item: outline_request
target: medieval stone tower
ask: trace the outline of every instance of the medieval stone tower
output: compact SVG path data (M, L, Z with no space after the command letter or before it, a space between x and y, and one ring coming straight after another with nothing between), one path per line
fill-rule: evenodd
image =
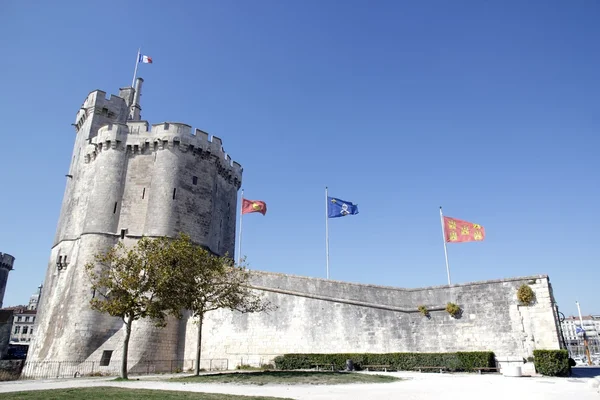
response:
M130 243L144 236L174 236L179 232L187 232L196 243L202 244L214 253L234 255L237 194L242 178L242 168L225 153L220 139L184 124L168 122L150 125L141 119L140 99L143 80L138 77L135 86L121 89L118 96L107 98L105 92L96 89L88 95L77 113L74 125L76 134L72 160L66 176L66 187L56 234L49 261L36 329L36 339L30 347L28 361L54 360L69 361L99 360L109 351L120 358L122 320L90 310L89 301L93 295L84 266L96 253L107 250L119 241ZM144 358L169 360L178 358L179 321L172 321L162 331L141 320L132 333L130 357L133 363Z
M13 268L15 258L7 253L0 253L0 307L2 309L4 296L8 278L9 273Z

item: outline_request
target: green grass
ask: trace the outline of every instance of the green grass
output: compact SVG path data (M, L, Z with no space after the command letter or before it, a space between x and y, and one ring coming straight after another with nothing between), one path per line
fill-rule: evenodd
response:
M190 376L178 378L172 378L171 381L180 381L194 383L229 383L261 385L268 384L328 384L369 383L386 383L400 380L400 378L385 375L348 373L346 372L321 372L299 371L263 371L261 372L239 372L212 374L196 376Z
M160 400L265 400L292 400L287 398L282 398L255 396L242 396L221 394L198 393L155 390L117 388L109 387L96 387L92 388L61 389L20 392L4 393L0 394L0 399L52 400L69 400L73 399L98 400L135 400L139 399Z

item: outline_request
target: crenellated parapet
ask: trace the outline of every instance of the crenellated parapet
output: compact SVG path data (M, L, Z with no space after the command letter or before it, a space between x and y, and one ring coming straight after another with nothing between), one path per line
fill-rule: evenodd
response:
M91 138L85 150L85 162L88 163L96 159L97 155L101 152L109 149L116 150L124 150L126 141L128 136L129 129L126 124L110 124L99 128L97 136Z
M15 258L9 254L5 253L0 253L0 268L8 270L12 270Z
M89 93L76 115L74 126L79 130L85 121L94 114L103 116L109 118L114 118L125 123L126 120L128 109L125 99L118 96L112 95L107 99L105 91L97 90Z
M188 153L201 160L212 161L216 163L218 173L228 181L235 185L238 189L241 185L243 168L239 163L233 161L223 148L221 139L215 136L209 138L209 134L198 129L193 131L191 126L186 124L166 122L152 125L150 129L147 121L132 121L125 124L110 124L100 128L96 137L92 138L85 150L85 163L93 162L100 152L108 150L126 151L131 156L150 153L167 149L178 150L183 153Z

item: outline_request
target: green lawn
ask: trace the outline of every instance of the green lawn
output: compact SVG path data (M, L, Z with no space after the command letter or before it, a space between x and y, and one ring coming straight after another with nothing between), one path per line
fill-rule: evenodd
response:
M231 383L260 385L269 384L337 384L360 383L385 383L401 380L399 378L383 375L368 375L364 374L341 372L321 372L299 371L265 371L261 372L235 372L229 373L209 374L197 376L192 376L170 379L173 381L179 381L199 383Z
M106 387L94 387L92 388L85 388L63 389L20 392L4 393L0 394L0 399L52 400L69 400L73 399L98 400L131 400L135 399L164 400L273 400L292 400L287 398L282 398L255 396L242 396L222 394L197 393L155 390L133 389Z

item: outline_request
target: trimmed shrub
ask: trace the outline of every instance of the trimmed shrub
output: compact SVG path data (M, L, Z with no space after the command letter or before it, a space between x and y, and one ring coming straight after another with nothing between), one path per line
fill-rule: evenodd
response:
M569 355L567 350L534 350L534 364L537 372L543 375L550 376L569 376L571 372L571 368L569 364Z
M531 288L530 286L526 284L522 284L519 288L517 292L517 298L519 302L523 305L527 306L532 305L535 301L536 300L535 293Z
M469 372L474 371L479 367L496 367L495 356L493 352L457 352L458 359L460 360L461 370Z
M493 352L457 352L455 353L350 353L326 354L286 354L275 358L275 364L277 368L282 370L303 369L308 369L317 364L333 364L335 370L343 370L346 365L346 360L351 359L356 370L362 370L367 365L387 365L398 370L418 370L418 367L445 367L452 371L472 371L482 367L495 367L495 357Z

